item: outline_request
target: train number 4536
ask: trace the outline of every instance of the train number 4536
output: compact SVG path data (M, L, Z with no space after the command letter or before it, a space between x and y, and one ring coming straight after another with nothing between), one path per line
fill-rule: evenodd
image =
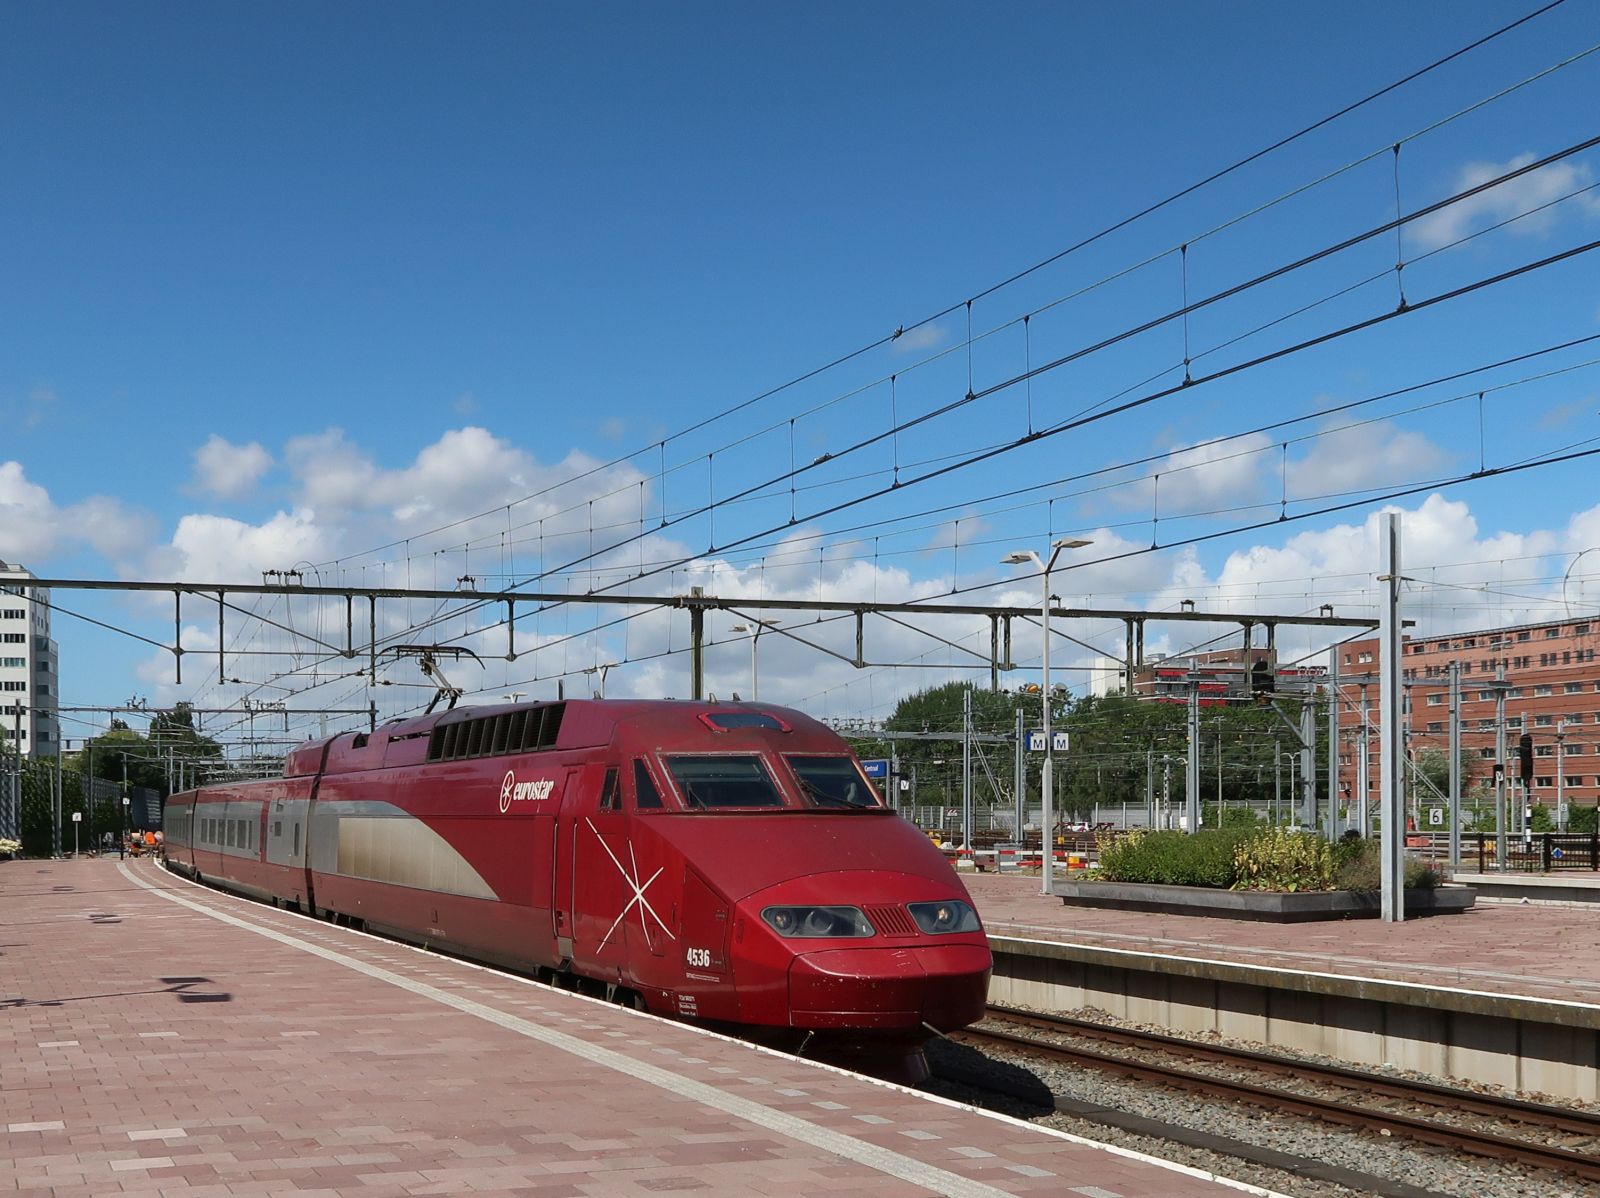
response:
M704 968L712 966L712 955L711 950L706 948L688 947L686 951L686 962L688 966Z

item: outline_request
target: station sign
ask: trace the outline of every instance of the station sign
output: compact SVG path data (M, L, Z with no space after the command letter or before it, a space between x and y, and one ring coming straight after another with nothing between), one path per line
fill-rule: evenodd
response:
M1065 731L1053 730L1050 736L1052 752L1067 752L1069 747L1069 733ZM1046 748L1046 734L1041 730L1031 730L1028 735L1028 749L1032 752L1044 752Z
M888 778L889 769L889 761L885 759L868 759L861 762L864 774L870 779L879 780Z

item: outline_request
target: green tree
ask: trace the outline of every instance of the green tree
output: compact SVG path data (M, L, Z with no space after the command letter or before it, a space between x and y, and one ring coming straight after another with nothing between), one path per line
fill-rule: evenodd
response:
M1420 788L1420 797L1425 804L1430 801L1449 794L1450 761L1448 751L1430 747L1417 752L1414 761L1416 772L1425 781L1421 784L1412 783ZM1464 749L1459 756L1460 783L1462 792L1467 793L1473 778L1473 768L1481 763L1482 759Z
M1009 736L1015 732L1015 711L1020 707L1034 714L1029 724L1036 723L1040 700L1037 694L987 691L958 680L922 690L902 698L884 725L886 731L925 735L929 739L878 739L867 733L851 737L853 749L862 757L899 757L901 778L916 777L916 804L951 808L961 804L960 743L965 695L971 692L973 730L978 733ZM973 800L979 809L998 804L1010 807L1013 769L1011 745L979 744L974 746Z

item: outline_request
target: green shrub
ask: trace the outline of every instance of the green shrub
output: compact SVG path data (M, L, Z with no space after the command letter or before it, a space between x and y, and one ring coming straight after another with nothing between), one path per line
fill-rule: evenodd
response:
M1374 893L1381 889L1381 845L1377 839L1350 842L1357 850L1341 863L1335 874L1335 885L1338 889ZM1408 857L1404 859L1404 888L1409 889L1432 889L1442 881L1441 875L1432 865L1417 858Z
M1332 889L1335 870L1334 849L1317 833L1271 828L1252 835L1234 848L1235 875L1233 889L1295 892Z
M1183 832L1134 830L1120 835L1102 838L1099 844L1099 876L1102 880L1156 884L1186 885L1227 889L1235 883L1234 849L1249 833L1233 830L1202 831L1192 835Z
M1203 806L1202 817L1202 828L1229 830L1241 829L1247 831L1253 831L1261 825L1261 821L1251 809L1243 805L1221 808L1214 804Z

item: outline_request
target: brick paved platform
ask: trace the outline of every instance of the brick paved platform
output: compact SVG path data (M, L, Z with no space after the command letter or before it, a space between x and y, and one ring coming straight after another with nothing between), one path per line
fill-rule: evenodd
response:
M143 861L0 862L0 1192L68 1198L111 1195L531 1195L824 1195L850 1197L1049 1195L1070 1198L1171 1198L1262 1191L955 1105L194 887Z
M1328 973L1511 996L1593 1003L1600 1001L1600 906L1591 909L1540 905L1481 905L1463 913L1391 925L1372 919L1293 924L1273 924L1215 918L1069 907L1057 898L1042 896L1038 876L984 874L964 876L990 934L1310 972Z

